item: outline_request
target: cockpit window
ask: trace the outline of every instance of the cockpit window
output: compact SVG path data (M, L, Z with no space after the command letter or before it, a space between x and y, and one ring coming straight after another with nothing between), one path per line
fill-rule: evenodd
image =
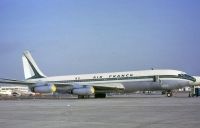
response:
M178 76L183 79L191 80L191 81L195 82L197 80L195 78L189 75L185 74L179 74Z

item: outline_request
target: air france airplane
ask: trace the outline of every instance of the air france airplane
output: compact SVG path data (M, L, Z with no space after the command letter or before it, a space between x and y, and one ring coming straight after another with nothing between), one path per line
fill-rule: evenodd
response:
M31 91L37 93L51 93L55 92L62 93L67 93L71 94L78 95L78 98L83 98L88 97L92 95L96 98L106 98L106 93L115 92L123 92L146 91L144 90L152 91L157 90L166 91L168 97L172 97L172 90L189 86L200 85L200 77L191 76L182 71L165 69L159 70L144 70L138 71L116 72L104 73L90 74L72 75L62 76L48 77L42 73L42 72L38 67L31 55L29 51L25 51L22 57L24 71L25 79L24 81L5 79L1 79L0 82L1 83L21 84L28 85Z

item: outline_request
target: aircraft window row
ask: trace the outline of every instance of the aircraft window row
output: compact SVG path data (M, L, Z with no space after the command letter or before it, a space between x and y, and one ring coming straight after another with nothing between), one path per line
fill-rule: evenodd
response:
M180 78L176 75L161 75L163 76L159 76L159 78Z

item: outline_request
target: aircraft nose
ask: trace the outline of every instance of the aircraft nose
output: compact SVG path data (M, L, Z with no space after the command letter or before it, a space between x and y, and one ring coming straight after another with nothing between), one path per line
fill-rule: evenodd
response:
M200 86L200 76L193 76L196 80L196 81L191 83L191 85L196 86Z

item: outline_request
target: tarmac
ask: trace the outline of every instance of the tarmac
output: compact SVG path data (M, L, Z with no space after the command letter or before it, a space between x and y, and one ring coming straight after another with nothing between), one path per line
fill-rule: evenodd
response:
M187 97L187 95L171 97L171 98L159 95L136 95L128 95L109 97L105 99L78 99L74 98L58 99L27 99L5 100L0 100L0 128L91 128L134 128L199 128L200 124L200 98L194 97Z

